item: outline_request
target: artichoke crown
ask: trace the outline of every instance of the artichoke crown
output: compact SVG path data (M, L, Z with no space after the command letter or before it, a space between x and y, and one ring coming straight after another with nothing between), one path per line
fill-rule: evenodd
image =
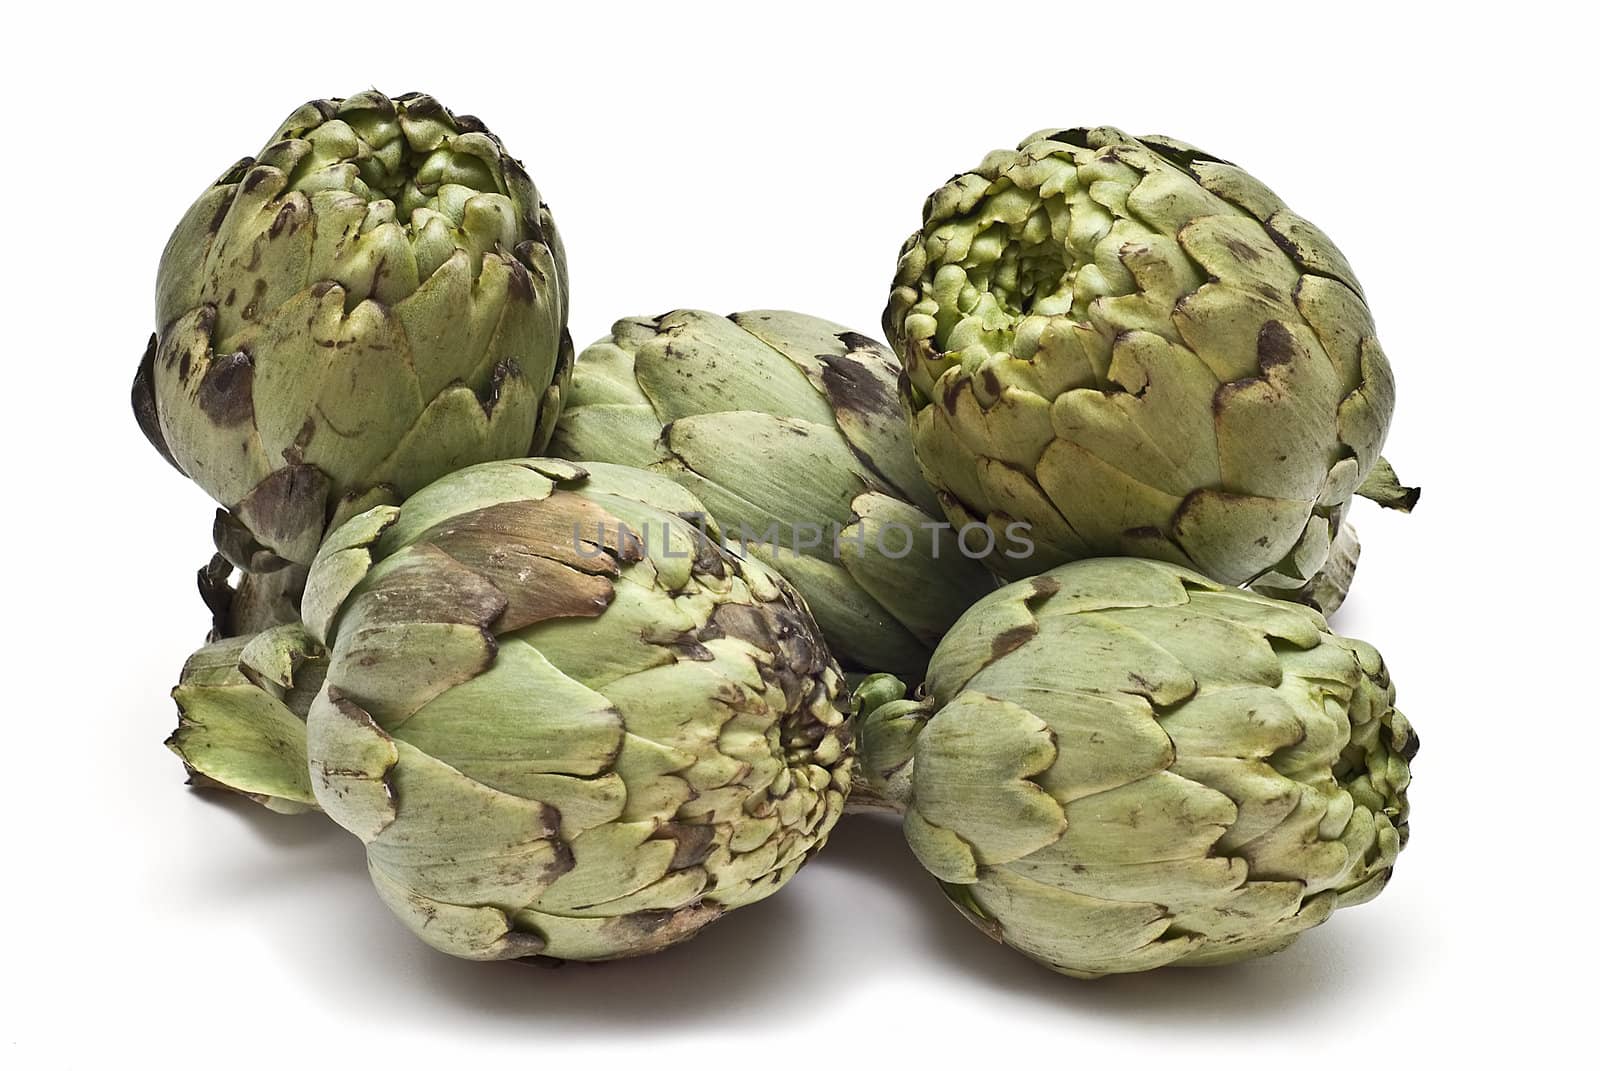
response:
M1180 142L1101 128L1043 132L954 179L927 199L921 228L904 246L883 325L906 366L905 401L913 415L917 456L954 519L1029 523L1038 554L1012 574L1094 555L1123 554L1173 560L1233 585L1259 581L1287 590L1306 585L1327 562L1351 495L1375 471L1393 407L1395 385L1359 284L1342 254L1324 234L1242 169Z

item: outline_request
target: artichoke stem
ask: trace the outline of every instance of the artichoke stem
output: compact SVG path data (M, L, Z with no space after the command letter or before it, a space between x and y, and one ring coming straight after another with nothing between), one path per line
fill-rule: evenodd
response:
M271 572L239 571L238 580L232 579L236 568L221 554L216 554L197 573L198 588L202 599L212 614L212 626L206 642L215 642L225 638L252 635L280 625L298 623L299 607L309 567L292 563Z
M891 674L876 674L866 678L856 690L853 697L858 709L856 731L859 763L845 810L853 813L886 812L905 814L911 801L913 757L917 738L932 711L932 700L906 698L907 686Z

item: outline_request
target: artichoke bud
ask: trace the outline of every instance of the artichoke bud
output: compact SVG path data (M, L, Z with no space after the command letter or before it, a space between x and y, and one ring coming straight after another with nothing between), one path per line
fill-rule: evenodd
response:
M854 747L842 676L799 597L777 573L723 551L698 499L669 479L630 467L531 459L480 464L446 476L397 505L376 506L332 531L310 569L303 608L306 629L330 651L326 683L308 712L306 745L315 799L332 818L365 841L371 878L384 902L424 941L463 958L605 959L646 953L686 938L721 914L776 892L824 842L849 793Z
M1176 141L1100 128L1040 132L1012 152L997 152L929 197L921 229L905 244L882 323L905 368L904 400L912 419L915 454L953 522L989 525L997 539L990 565L1006 577L1024 577L1056 564L1105 554L1173 561L1234 586L1253 584L1333 610L1349 576L1323 577L1353 493L1407 510L1417 500L1379 457L1394 405L1394 383L1363 293L1343 256L1328 238L1240 168ZM1003 538L1012 524L1025 525L1030 545ZM1354 569L1347 546L1333 570Z
M523 455L547 441L571 362L565 258L551 215L523 170L476 118L454 115L429 96L367 93L343 100L315 101L294 112L257 156L235 165L196 201L169 239L158 273L156 331L134 383L134 410L146 434L167 459L211 494L273 559L307 565L345 502L397 501L449 471L475 462Z
M837 658L852 672L886 671L919 682L936 641L968 605L994 587L994 581L940 515L938 500L917 469L898 396L899 364L881 344L829 321L789 312L757 311L724 316L680 309L659 317L618 320L609 335L581 354L552 449L568 458L647 467L694 492L723 524L723 539L782 574L804 597Z
M924 699L911 703L877 680L863 684L859 742L867 786L901 806L909 846L961 911L990 934L1058 972L1087 977L1173 965L1224 963L1280 950L1336 908L1368 901L1384 887L1408 833L1407 792L1416 740L1376 649L1333 634L1315 610L1226 587L1184 568L1155 561L1122 558L1083 560L1004 587L968 610L932 657Z

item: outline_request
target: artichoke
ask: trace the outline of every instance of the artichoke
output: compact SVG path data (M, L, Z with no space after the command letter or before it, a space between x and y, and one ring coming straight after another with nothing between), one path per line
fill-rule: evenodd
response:
M208 644L189 658L172 693L180 712L179 726L165 742L183 761L194 785L227 789L248 796L272 810L292 814L316 809L306 755L306 716L327 672L326 652L295 622L249 636L231 637Z
M883 325L906 370L902 395L913 420L916 455L953 521L990 524L1001 550L990 561L1004 576L1021 577L1063 562L1105 554L1172 560L1231 585L1250 584L1332 610L1343 597L1357 548L1344 516L1355 492L1406 510L1417 500L1380 457L1394 402L1394 383L1359 283L1332 241L1244 170L1163 136L1135 139L1113 128L1040 132L1012 152L996 152L928 197L921 229L904 244ZM1027 526L1026 538L1005 535L1017 522Z
M800 600L777 574L726 553L692 520L704 507L670 480L628 468L534 459L483 464L446 476L397 506L374 507L332 532L311 568L303 607L306 629L329 651L325 683L309 709L306 746L315 799L333 819L365 841L370 874L383 901L425 942L458 956L479 959L543 956L590 961L650 952L688 937L721 914L774 893L820 847L842 810L854 761L850 722L839 696L843 681Z
M1282 949L1337 907L1365 902L1382 890L1407 836L1408 765L1417 745L1377 652L1366 644L1331 634L1318 612L1223 586L1178 566L1129 558L1080 561L1000 589L966 613L933 655L925 697L912 701L893 678L873 677L859 689L863 799L904 810L904 832L916 856L968 918L997 939L1061 973L1087 977L1159 967L1225 963Z
M155 448L223 505L216 532L218 549L232 565L259 574L309 564L329 523L404 496L464 464L537 452L552 429L571 360L565 256L550 214L524 170L475 117L453 115L429 95L385 96L374 91L346 99L310 102L289 116L258 156L237 162L193 204L167 243L157 280L156 325L132 389L135 415ZM291 571L266 593L247 593L250 613L220 612L222 633L279 623L296 600L304 576ZM214 607L228 597L213 584L207 594Z
M895 394L898 363L880 343L824 320L788 312L758 311L725 316L681 309L654 319L625 319L580 355L552 448L560 457L635 465L669 476L699 497L723 527L723 536L784 575L805 598L835 656L849 670L890 672L919 681L932 648L965 608L996 585L981 564L965 553L918 470Z

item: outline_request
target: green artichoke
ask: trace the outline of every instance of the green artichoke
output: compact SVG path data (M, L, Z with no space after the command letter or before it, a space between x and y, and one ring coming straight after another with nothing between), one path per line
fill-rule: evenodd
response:
M904 245L883 325L906 370L902 395L913 420L916 455L953 521L990 524L1001 548L990 561L1004 576L1021 577L1058 563L1105 554L1155 558L1192 567L1218 580L1302 598L1331 611L1342 598L1357 548L1344 516L1356 492L1408 510L1418 494L1400 485L1380 455L1394 404L1394 382L1359 284L1345 259L1324 234L1241 169L1176 141L1100 128L1041 132L950 181L926 201L923 226ZM1014 523L1026 525L1026 540L1005 537Z
M624 467L534 460L482 464L444 477L397 506L376 507L332 532L311 568L303 608L307 630L330 651L324 686L308 712L307 751L315 800L366 845L370 874L384 902L426 943L464 958L604 959L650 952L688 937L721 914L774 893L820 847L843 808L854 760L850 720L839 701L842 679L801 602L778 575L722 551L692 520L704 507L667 479Z
M375 504L396 501L457 467L540 450L553 426L571 359L565 255L549 212L526 173L477 119L452 114L430 96L389 98L374 91L346 99L314 101L292 113L258 156L237 162L193 204L167 243L157 280L156 325L133 388L134 411L151 443L228 510L218 518L217 547L236 567L262 574L311 561L327 526ZM264 601L293 602L301 577L292 577ZM246 628L283 619L270 612L247 616Z
M916 855L966 916L997 939L1061 973L1087 977L1163 966L1224 963L1281 949L1336 908L1367 901L1382 889L1408 833L1406 791L1417 738L1398 710L1383 662L1372 646L1331 634L1315 610L1224 587L1179 566L1129 558L1084 560L1002 588L966 613L935 652L923 700L909 700L893 678L873 677L859 689L863 799L904 809L904 832Z
M287 624L252 636L232 637L208 644L189 658L172 693L180 712L180 724L165 743L183 760L195 785L224 788L246 795L274 811L296 813L317 809L306 757L306 717L312 701L322 685L327 669L326 652L297 624Z
M635 465L669 476L700 498L722 526L724 537L784 575L805 598L831 649L847 670L890 672L919 681L936 642L967 606L996 586L986 569L960 546L911 455L909 431L894 394L899 365L882 345L828 321L788 312L760 311L723 316L681 309L657 318L618 320L610 335L581 353L552 448L560 457Z

